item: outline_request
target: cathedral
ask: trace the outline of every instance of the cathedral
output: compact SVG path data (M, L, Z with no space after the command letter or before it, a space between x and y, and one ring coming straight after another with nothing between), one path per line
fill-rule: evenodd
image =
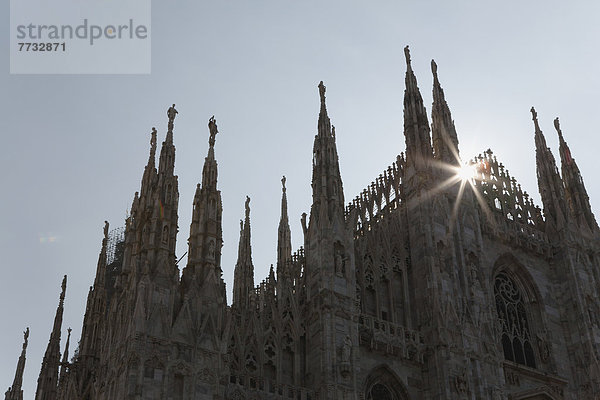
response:
M80 341L69 359L70 329L64 346L60 342L67 277L63 279L56 316L37 382L36 400L184 399L405 400L474 399L510 400L600 399L600 234L581 175L556 118L554 125L559 138L560 171L532 109L532 138L535 143L538 186L543 207L537 206L489 149L466 163L459 158L458 137L434 61L431 121L426 113L407 47L404 101L404 131L406 150L354 199L345 199L336 145L336 132L327 113L325 84L319 83L320 107L312 157L312 203L309 215L302 214L303 247L292 250L284 176L282 186L276 265L257 286L255 281L251 247L251 199L245 198L245 215L241 223L232 302L228 305L222 273L222 205L216 153L217 123L214 117L208 121L209 143L201 178L194 195L186 264L176 257L179 194L175 163L174 126L177 113L174 105L168 109L168 129L156 161L157 131L152 129L149 158L124 228L110 230L106 222L94 282L89 290ZM22 382L29 333L27 329L13 384L4 395L6 400L23 400Z

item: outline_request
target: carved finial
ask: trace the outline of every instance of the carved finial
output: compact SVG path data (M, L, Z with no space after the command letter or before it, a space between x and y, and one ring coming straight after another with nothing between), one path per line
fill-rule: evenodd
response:
M151 142L150 142L152 146L154 146L156 145L157 131L155 127L152 127L151 138Z
M404 50L407 66L409 66L409 68L411 64L411 60L409 46L407 46L409 45L405 46Z
M104 238L107 239L108 239L109 227L109 223L108 221L104 221Z
M214 118L214 114L209 120L208 126L210 131L209 144L213 148L215 143L215 138L218 132L215 116Z
M245 215L248 220L250 214L250 210L249 203L250 205L250 200L249 196L246 196L245 207Z
M170 122L172 122L175 118L178 113L178 112L175 108L175 104L174 104L168 109L167 114L168 117Z
M26 331L24 331L24 344L23 346L24 348L27 347L29 334L29 326L28 328L27 326Z
M431 68L434 78L435 82L436 81L438 80L437 69L437 65L436 63L432 58L431 63Z
M285 187L286 182L286 178L284 175L281 180L282 186L282 190L285 194L286 190L286 185Z

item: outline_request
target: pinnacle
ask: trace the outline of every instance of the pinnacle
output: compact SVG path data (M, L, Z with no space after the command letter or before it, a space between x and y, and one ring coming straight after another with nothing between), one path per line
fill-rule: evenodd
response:
M534 122L535 130L536 134L541 132L538 121L537 114L537 113L534 107L532 106L530 110L530 111L532 115L532 119Z
M435 61L435 60L432 59L431 62L431 67L432 73L434 77L434 84L439 84L437 72L437 65Z
M409 47L407 44L404 49L405 57L407 65L408 68L411 69L411 60Z

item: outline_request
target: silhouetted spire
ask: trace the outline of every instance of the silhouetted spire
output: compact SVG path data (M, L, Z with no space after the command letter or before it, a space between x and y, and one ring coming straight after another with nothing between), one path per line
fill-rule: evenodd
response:
M173 142L173 133L174 121L176 116L178 112L175 108L175 103L173 106L169 108L167 112L168 118L168 129L167 134L165 140L162 144L159 166L159 175L164 174L168 176L173 175L174 170L175 154L175 148Z
M251 251L250 208L250 199L247 195L245 205L245 218L244 222L240 224L241 231L238 252L238 259L235 267L234 274L233 304L239 307L244 307L248 305L250 301L250 294L254 288L254 274Z
M437 65L433 59L431 65L434 80L433 87L432 124L432 136L433 142L434 158L448 164L455 165L459 165L458 139L451 113L445 98L443 90L438 79L437 70Z
M287 204L286 187L285 188L286 179L284 175L281 180L282 184L281 215L278 230L277 255L277 275L278 283L283 281L283 274L285 270L285 267L291 258L292 253L291 244L291 232L289 224Z
M326 88L323 82L324 81L320 81L319 85L318 85L320 97L320 110L318 124L318 135L331 136L331 127L330 120L327 113L326 104L326 98L325 94L326 92Z
M343 215L344 209L344 199L342 182L339 167L339 162L336 145L335 128L331 124L327 112L325 102L325 96L326 88L322 81L318 85L321 104L318 123L318 132L315 138L313 148L313 173L312 177L313 203L311 211L311 222L315 217L326 216L330 219L336 214Z
M223 239L222 234L222 204L220 192L217 188L217 179L218 173L214 150L215 140L218 130L216 120L213 115L208 121L209 135L209 147L202 171L202 185L198 184L196 190L193 203L192 221L190 227L188 255L188 262L181 278L186 291L192 277L195 273L197 283L202 286L210 271L214 270L217 281L213 283L219 286L215 291L221 295L222 305L226 304L225 284L222 278L222 271L220 262Z
M202 186L206 188L216 189L217 179L217 164L215 160L214 151L215 140L218 130L215 118L212 116L209 121L208 125L210 133L209 140L209 148L207 158L206 156L202 174Z
M57 396L58 375L60 362L60 346L61 330L67 281L67 276L65 275L62 282L60 298L56 313L52 332L50 338L43 360L38 382L35 399L38 400L55 400Z
M97 265L96 278L95 276L94 287L97 288L104 288L106 276L107 247L109 238L109 226L110 226L108 221L104 221L104 225L103 232L104 236L102 242L101 249Z
M536 168L537 172L538 186L544 207L544 212L547 224L557 230L561 229L565 224L567 216L567 211L563 184L558 172L553 154L547 146L544 135L540 129L535 109L532 106L531 111L535 129L536 159Z
M67 372L69 365L68 359L69 353L70 336L72 331L70 327L67 330L68 334L63 355L62 361L60 366L59 383L59 398L63 398L67 382L66 383L67 377Z
M29 331L28 327L24 333L24 340L21 354L18 360L16 371L12 386L8 390L5 394L5 400L23 400L23 392L22 387L23 375L25 366L26 358L26 351L28 343Z
M567 200L576 222L580 228L586 228L593 232L598 230L598 225L590 206L589 199L580 171L563 136L558 116L554 121L554 125L559 137L559 141L560 145L559 149L561 160L561 170L564 183Z
M144 194L152 185L156 177L157 173L155 165L155 161L157 144L157 131L153 126L151 134L150 147L150 152L148 162L144 170L144 173L142 178L141 193Z
M418 168L424 166L425 161L432 157L432 151L429 130L429 124L426 112L420 92L418 87L416 78L412 69L409 48L407 45L404 49L407 66L405 81L404 110L404 132L406 143L406 150L407 164L412 165Z

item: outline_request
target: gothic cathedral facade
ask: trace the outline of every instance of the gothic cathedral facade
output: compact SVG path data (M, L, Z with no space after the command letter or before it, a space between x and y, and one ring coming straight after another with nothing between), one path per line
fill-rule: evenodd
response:
M68 359L69 337L61 358L60 342L66 275L63 282L59 305L38 382L35 400L183 399L412 400L467 399L600 399L600 233L576 162L562 134L558 120L553 121L560 140L561 173L532 111L538 184L543 206L541 210L489 150L463 166L458 154L458 138L433 60L433 102L430 125L406 47L407 66L404 99L404 132L407 149L359 195L346 204L336 146L336 133L327 113L323 81L319 86L320 108L312 158L312 203L309 215L302 214L304 246L292 253L284 177L283 181L276 268L256 287L251 250L250 199L246 199L245 218L241 223L232 303L228 306L222 272L222 206L215 154L217 120L209 119L209 149L193 202L187 264L180 270L175 254L178 225L178 180L174 172L175 152L173 136L176 107L168 108L168 129L156 166L157 132L153 128L149 159L124 229L110 231L106 222L94 283L89 292L80 342L72 358ZM13 385L6 393L6 400L23 400L22 381L28 330Z

